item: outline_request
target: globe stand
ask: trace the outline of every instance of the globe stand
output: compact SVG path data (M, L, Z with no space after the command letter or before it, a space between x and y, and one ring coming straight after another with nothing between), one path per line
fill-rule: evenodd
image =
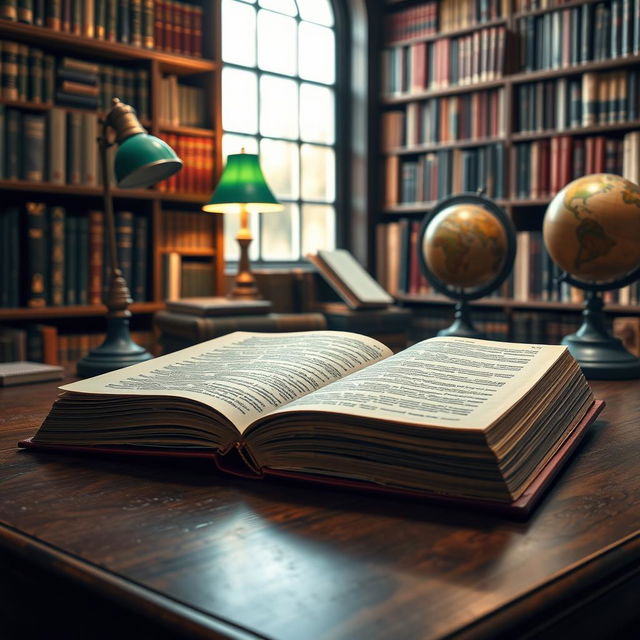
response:
M486 339L487 337L484 333L476 329L471 318L470 307L466 300L461 300L455 304L454 322L447 328L439 331L437 335L441 337L450 337L450 336L481 339Z
M567 346L571 354L578 362L587 378L594 379L615 380L640 378L640 360L625 349L621 340L611 335L606 326L605 316L603 309L604 304L599 293L593 289L588 289L586 306L582 314L583 318L583 323L577 332L567 336L562 340L562 344ZM587 287L582 283L581 288Z
M477 193L469 193L457 195L440 200L422 222L418 235L418 247L422 247L430 225L441 212L458 205L473 205L481 208L493 215L504 229L506 240L505 254L499 269L491 281L477 287L467 289L444 282L429 267L424 251L418 251L420 268L434 290L450 298L455 301L454 321L449 327L438 332L439 337L459 337L479 339L488 339L486 335L475 327L472 320L469 301L487 296L497 289L508 277L513 267L516 249L516 237L513 223L497 204L485 196L481 190Z

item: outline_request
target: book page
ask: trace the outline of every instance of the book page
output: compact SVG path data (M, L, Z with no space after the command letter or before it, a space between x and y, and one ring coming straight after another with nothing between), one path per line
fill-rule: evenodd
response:
M489 426L530 389L566 350L563 346L531 345L445 337L430 339L417 344L384 361L328 386L277 411L278 415L290 411L323 411L414 424L471 429L483 429Z
M79 393L156 396L175 396L189 398L210 406L226 417L242 432L246 426L258 418L283 405L391 355L391 351L376 340L353 333L330 331L311 331L273 334L238 332L212 340L133 366L63 386L61 390Z

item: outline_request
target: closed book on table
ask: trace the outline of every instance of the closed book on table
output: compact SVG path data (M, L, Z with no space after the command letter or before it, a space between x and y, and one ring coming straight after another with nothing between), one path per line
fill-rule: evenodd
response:
M412 317L411 310L395 306L390 306L383 309L350 309L346 304L329 302L318 305L318 310L322 312L327 322L327 329L361 332L369 334L374 331L377 333L390 332L394 333L405 332L410 328Z
M62 379L63 375L63 369L59 366L23 361L19 361L8 363L0 364L0 386L10 386L22 384L41 382L52 380Z
M267 300L250 300L232 299L224 297L194 297L182 299L170 300L166 303L167 310L177 313L182 313L204 317L215 316L264 315L271 312L272 308L272 303Z

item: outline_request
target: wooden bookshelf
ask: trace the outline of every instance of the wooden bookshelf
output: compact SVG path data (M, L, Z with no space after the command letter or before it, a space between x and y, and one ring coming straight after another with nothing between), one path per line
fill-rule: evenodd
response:
M194 213L210 198L211 190L221 170L220 59L221 0L189 0L190 4L202 6L203 11L202 56L197 57L77 35L41 26L0 19L0 41L14 42L36 48L59 59L63 56L120 67L146 70L148 74L149 118L140 121L152 135L163 137L171 134L187 138L207 140L212 154L211 188L168 191L157 185L149 189L113 189L115 210L130 210L148 220L147 298L145 302L134 302L130 307L134 329L151 329L152 314L164 307L163 290L163 256L166 250L159 242L166 220L165 211ZM45 181L7 180L0 177L0 191L3 195L3 208L10 206L22 208L27 201L39 201L49 206L61 206L78 217L92 209L102 209L102 190L100 186L60 184ZM66 306L22 307L0 307L0 322L18 328L34 322L49 321L64 333L68 327L77 330L79 320L93 332L104 331L104 305L71 304ZM204 90L207 123L200 127L168 124L160 120L161 80L170 73ZM200 232L210 234L206 248L176 248L171 250L193 260L203 260L212 267L214 287L210 295L220 295L224 289L224 264L222 234L222 217L202 213L207 219ZM3 98L0 90L0 105L7 109L46 114L56 108L68 112L104 114L95 110L24 100L10 100ZM23 286L24 274L15 274ZM27 231L21 221L20 235ZM26 257L21 248L21 259Z
M524 71L526 50L522 50L521 31L527 23L521 21L556 12L577 12L585 5L591 5L594 29L590 32L592 54L595 49L595 9L602 3L598 0L571 0L541 9L517 12L518 3L513 0L498 3L507 13L486 19L482 24L473 24L444 32L388 42L385 36L385 25L391 15L427 4L419 1L403 2L387 0L370 23L379 26L374 33L374 48L379 54L375 69L377 99L372 100L371 111L377 131L373 139L377 152L371 190L378 205L372 213L373 224L392 225L379 232L375 255L384 254L376 261L380 280L385 284L385 273L397 277L397 268L389 268L387 260L401 260L401 268L416 258L401 254L412 243L404 226L405 236L401 243L385 252L385 244L398 241L396 225L407 219L409 226L414 225L438 202L427 197L423 201L413 202L402 197L403 162L421 161L424 154L480 149L485 146L501 144L504 150L503 197L494 199L510 216L518 230L540 230L544 213L554 192L524 197L516 189L519 145L531 145L566 137L580 142L597 137L618 142L621 151L624 135L640 129L640 86L636 91L636 116L631 118L611 117L612 121L597 121L583 127L582 118L578 125L549 128L536 127L520 131L519 106L522 85L548 81L554 92L558 90L556 80L579 81L584 73L594 73L601 84L608 80L610 72L636 72L640 65L640 41L634 43L631 29L628 54L567 65L565 49L558 43L552 51L548 68ZM436 49L442 41L497 27L505 27L506 33L502 74L489 80L478 74L476 82L443 86L441 73L450 78L449 57L439 66L428 57L439 55ZM427 112L426 103L444 98L450 102L478 92L501 89L503 120L497 128L501 133L457 141L448 124L444 138L441 122L425 134L422 123L430 123L433 111ZM502 310L509 315L525 312L554 314L568 312L578 318L583 305L573 302L561 302L532 299L491 298L475 302L476 306ZM452 306L453 302L440 296L399 291L389 287L401 303L414 306L427 305ZM640 314L640 304L620 304L609 302L605 308L613 314ZM411 137L405 128L405 137L411 144L394 144L389 142L409 120L416 128ZM406 57L398 63L398 54L387 56L387 50L404 49ZM430 70L439 87L418 89L426 85ZM419 59L424 44L428 52L424 69ZM384 191L396 188L396 204ZM422 75L412 76L411 65L419 65ZM583 60L577 31L575 49ZM402 124L397 126L395 117L404 112ZM389 180L388 170L398 172L394 180ZM437 131L441 142L433 141L432 132ZM383 120L386 114L393 114L394 119ZM398 91L402 77L407 83ZM574 26L579 22L571 23L568 17L565 25ZM556 64L555 54L565 64ZM414 274L420 272L414 267L408 267ZM395 128L391 130L383 128L383 124ZM418 173L426 165L418 164ZM626 107L628 93L623 93ZM556 118L555 103L551 113ZM570 96L567 88L567 111ZM539 66L540 55L533 66ZM601 92L596 99L602 101Z

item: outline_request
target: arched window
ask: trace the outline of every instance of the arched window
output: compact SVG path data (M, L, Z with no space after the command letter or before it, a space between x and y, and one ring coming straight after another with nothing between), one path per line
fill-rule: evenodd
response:
M264 174L275 195L284 206L284 211L254 215L250 222L254 239L250 249L252 260L285 262L300 260L307 252L334 248L336 239L336 49L335 16L330 0L222 0L222 158L243 148L250 153L258 153ZM234 238L240 221L232 214L225 217L225 257L232 260L238 258L238 245Z

